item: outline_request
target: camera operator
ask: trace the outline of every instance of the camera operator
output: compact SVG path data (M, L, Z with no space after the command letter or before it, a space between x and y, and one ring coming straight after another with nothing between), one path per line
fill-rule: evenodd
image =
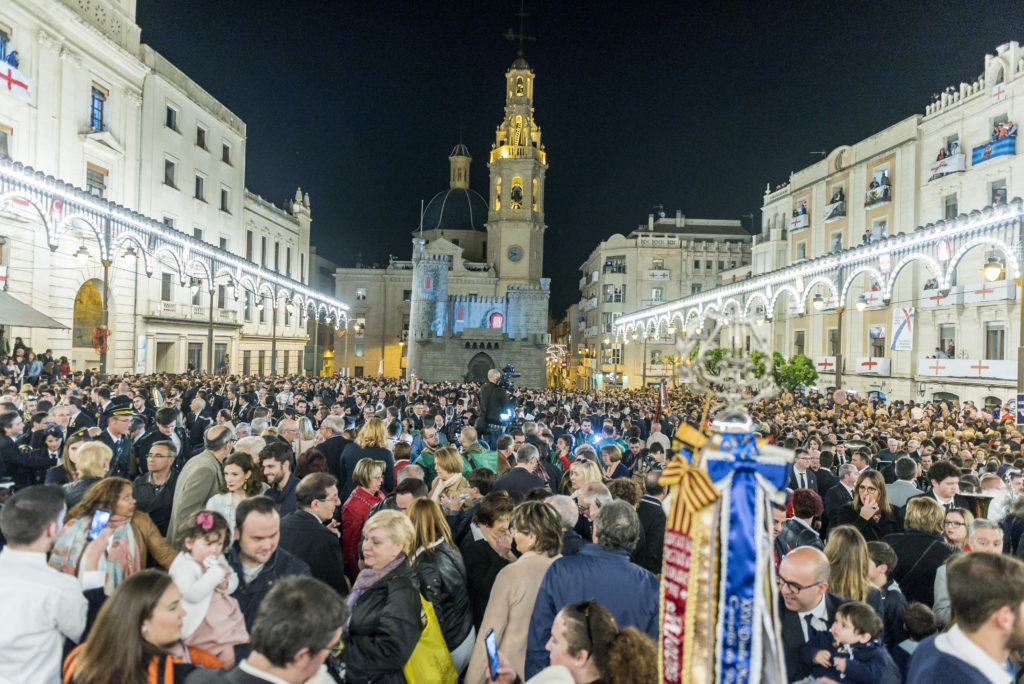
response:
M501 386L502 374L498 369L490 369L488 373L488 381L482 386L480 398L481 415L479 419L477 428L479 433L484 435L489 448L495 448L498 438L504 431L504 424L508 419L513 406L513 402L505 388ZM502 419L502 414L506 414L506 418Z

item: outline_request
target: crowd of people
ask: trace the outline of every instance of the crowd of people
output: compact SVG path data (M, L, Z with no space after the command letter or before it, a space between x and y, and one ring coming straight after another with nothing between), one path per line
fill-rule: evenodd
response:
M147 376L42 378L35 383L0 380L0 587L0 681L111 684L123 682L572 682L651 683L658 679L659 597L668 490L660 484L662 466L680 447L671 437L682 423L703 427L709 408L704 396L673 389L663 408L655 391L514 390L494 370L486 384L418 384L391 379ZM795 452L785 504L774 507L771 547L789 681L930 682L953 673L955 682L1011 682L1024 641L1024 487L1021 434L1004 411L948 402L833 402L823 395L785 393L749 407L760 437Z

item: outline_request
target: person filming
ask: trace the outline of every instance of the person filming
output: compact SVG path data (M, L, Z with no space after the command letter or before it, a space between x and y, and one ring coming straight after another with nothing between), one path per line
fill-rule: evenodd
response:
M488 381L482 386L480 398L481 412L480 424L477 428L479 433L484 434L488 447L493 449L497 439L504 431L505 424L510 417L513 402L505 388L500 385L502 374L498 369L492 369L488 371ZM501 418L504 413L506 418Z

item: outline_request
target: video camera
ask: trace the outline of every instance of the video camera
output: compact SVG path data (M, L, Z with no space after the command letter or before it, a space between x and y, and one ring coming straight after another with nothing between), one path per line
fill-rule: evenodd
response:
M513 391L515 387L513 379L521 377L521 374L515 372L515 366L509 362L501 372L501 377L498 382L497 385L508 391Z

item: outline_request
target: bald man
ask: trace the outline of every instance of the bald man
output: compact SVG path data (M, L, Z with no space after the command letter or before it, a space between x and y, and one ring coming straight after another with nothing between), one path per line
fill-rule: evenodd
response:
M781 561L778 572L781 600L780 612L782 623L782 638L787 670L788 681L794 682L810 675L810 668L802 662L799 649L813 636L811 630L822 631L829 630L834 620L836 609L848 600L841 597L828 593L830 566L824 552L807 546L791 550Z

